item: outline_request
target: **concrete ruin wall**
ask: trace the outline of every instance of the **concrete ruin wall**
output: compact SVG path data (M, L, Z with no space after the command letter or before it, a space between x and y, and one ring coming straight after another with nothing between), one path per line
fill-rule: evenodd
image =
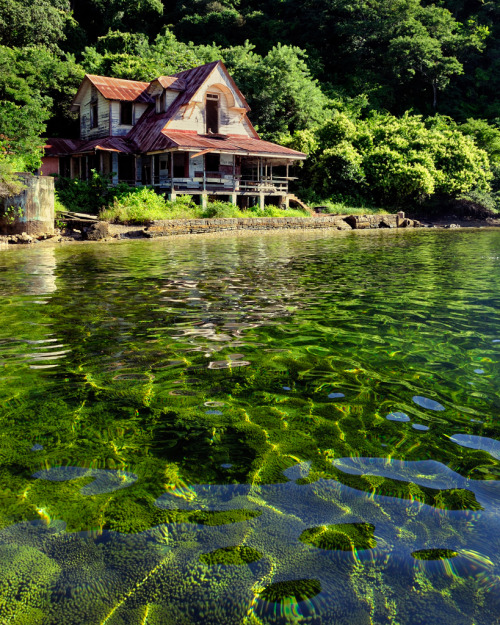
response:
M0 233L5 235L26 233L30 235L49 234L54 233L54 178L45 176L39 176L23 173L20 177L25 187L23 191L18 195L0 200Z

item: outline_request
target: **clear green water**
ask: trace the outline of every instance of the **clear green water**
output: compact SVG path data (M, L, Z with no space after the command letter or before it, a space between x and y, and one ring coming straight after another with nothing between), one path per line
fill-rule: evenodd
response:
M500 624L500 367L500 232L426 232L276 234L229 238L196 238L57 248L9 249L0 253L0 622L12 624L151 625L299 623L337 625Z

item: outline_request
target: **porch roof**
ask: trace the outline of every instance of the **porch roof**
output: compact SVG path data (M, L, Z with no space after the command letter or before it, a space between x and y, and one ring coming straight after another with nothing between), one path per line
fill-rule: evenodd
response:
M55 138L49 138L44 148L46 156L62 156L93 153L97 151L106 151L132 154L136 153L135 146L124 137L106 137L104 138L96 139L84 141L85 140L75 140Z
M209 151L219 153L233 153L244 155L279 157L295 160L301 160L306 158L306 154L260 139L248 137L244 135L201 135L180 131L171 131L167 129L161 131L161 135L149 151L153 152L174 149Z

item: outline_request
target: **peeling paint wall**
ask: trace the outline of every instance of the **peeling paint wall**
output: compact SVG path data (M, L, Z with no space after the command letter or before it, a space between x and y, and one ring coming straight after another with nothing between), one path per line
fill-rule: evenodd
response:
M29 174L20 174L25 188L20 194L0 201L0 234L20 234L24 232L29 234L54 233L54 178L46 176L37 176Z

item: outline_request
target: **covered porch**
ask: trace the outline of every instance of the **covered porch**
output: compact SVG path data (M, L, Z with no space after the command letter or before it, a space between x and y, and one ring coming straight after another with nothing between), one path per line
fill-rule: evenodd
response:
M139 157L141 161L141 175L140 184L152 186L160 191L173 193L208 194L269 195L283 196L287 194L289 182L295 179L291 174L290 166L294 161L290 159L277 158L255 155L218 153L210 150L200 152L172 150L170 151L150 154Z

